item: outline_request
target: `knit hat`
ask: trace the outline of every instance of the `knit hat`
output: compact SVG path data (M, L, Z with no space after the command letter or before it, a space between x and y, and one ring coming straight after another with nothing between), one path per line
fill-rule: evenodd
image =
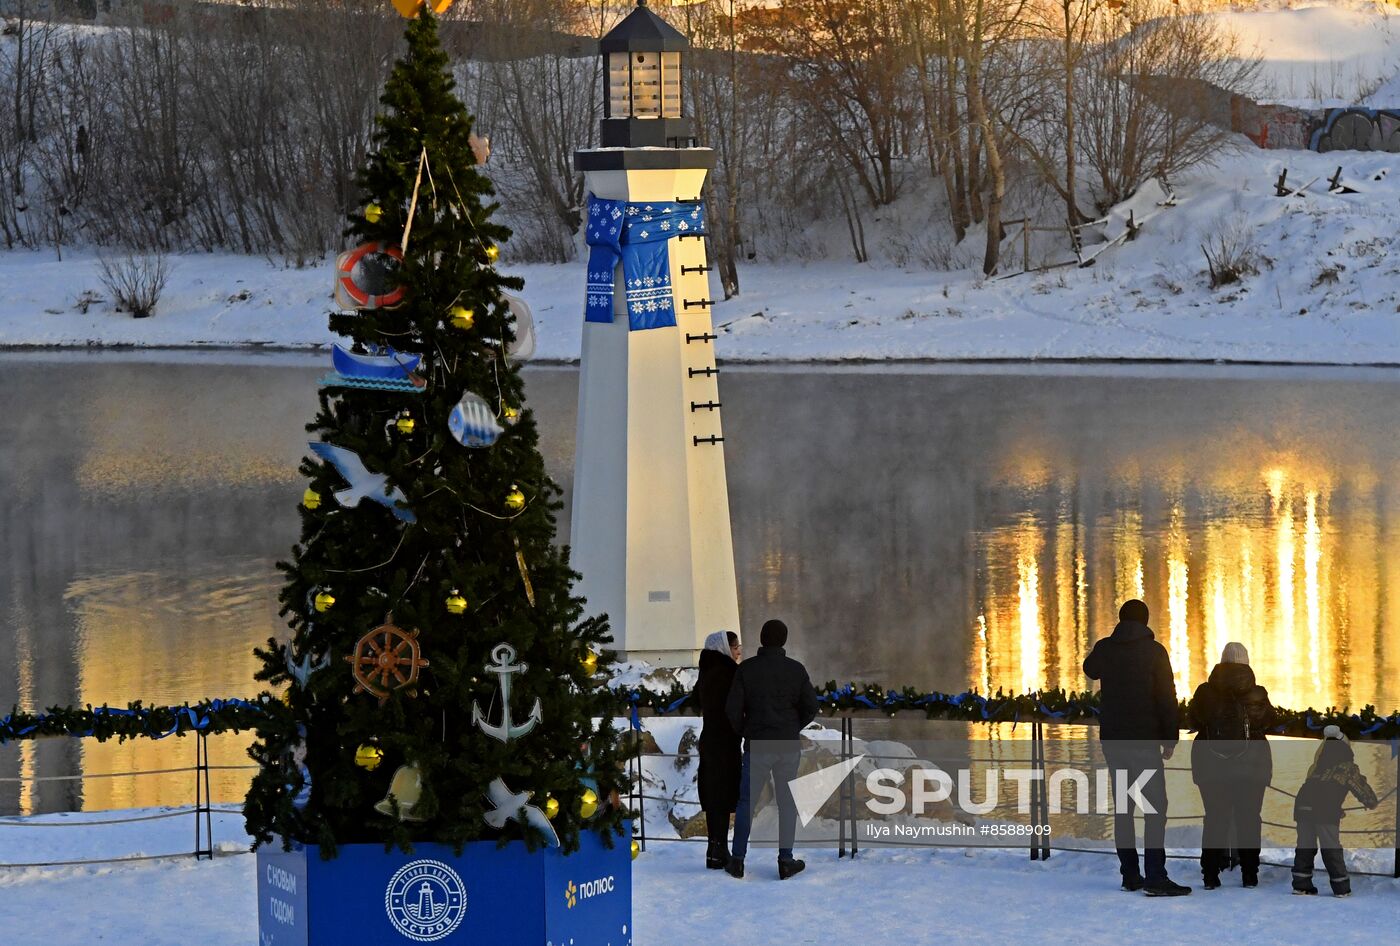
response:
M788 635L788 629L782 621L774 619L765 622L760 631L760 644L765 647L785 647Z
M1149 620L1149 610L1145 603L1137 599L1131 599L1123 604L1120 609L1119 616L1120 621L1131 621L1146 625Z
M1248 652L1243 644L1236 642L1230 642L1225 645L1220 661L1223 665L1231 663L1236 664L1249 665L1249 657Z

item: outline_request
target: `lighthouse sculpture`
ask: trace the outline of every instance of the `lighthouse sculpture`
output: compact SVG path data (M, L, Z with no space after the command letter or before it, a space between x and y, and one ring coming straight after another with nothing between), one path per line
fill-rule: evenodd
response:
M609 614L616 648L628 657L666 666L691 665L706 635L717 630L738 631L738 607L709 285L702 186L715 161L712 149L697 147L690 120L682 115L682 59L688 40L639 1L635 9L600 41L606 97L599 148L575 152L575 165L584 175L588 198L583 224L589 259L582 343L577 439L570 542L589 612Z

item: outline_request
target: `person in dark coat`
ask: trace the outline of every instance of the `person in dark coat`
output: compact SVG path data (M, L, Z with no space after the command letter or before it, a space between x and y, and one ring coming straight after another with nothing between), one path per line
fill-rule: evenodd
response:
M1275 713L1265 688L1257 684L1245 646L1234 641L1225 646L1220 662L1196 690L1190 704L1189 721L1196 734L1191 750L1192 775L1202 797L1204 816L1202 835L1201 870L1205 889L1218 889L1229 846L1230 826L1234 826L1243 886L1257 887L1261 836L1261 813L1265 792L1272 776L1272 755L1265 732L1274 723Z
M1343 804L1348 794L1353 794L1368 810L1376 808L1379 803L1374 791L1354 760L1354 752L1338 726L1330 725L1324 728L1324 738L1295 800L1294 813L1298 834L1292 876L1293 894L1311 895L1318 892L1312 880L1315 859L1320 847L1334 896L1343 897L1351 895L1350 882L1340 838L1340 822L1343 816Z
M762 625L758 654L739 665L727 702L727 713L734 730L749 742L750 794L756 798L757 792L771 777L779 812L779 842L778 869L780 879L787 879L805 869L805 862L793 857L797 812L789 784L798 774L801 730L815 718L818 707L815 691L803 664L785 655L788 628L781 621L771 620ZM729 873L742 877L748 837L736 837ZM752 812L750 800L748 816L751 824Z
M1144 890L1150 896L1177 896L1189 894L1191 888L1171 882L1166 870L1165 837L1167 806L1164 761L1171 758L1179 737L1178 707L1170 658L1147 624L1149 613L1146 604L1136 599L1126 602L1119 611L1119 622L1110 636L1097 642L1083 664L1087 677L1100 681L1100 739L1114 785L1141 785L1141 796L1150 810L1144 810L1144 875L1139 869L1134 819L1136 805L1130 793L1120 798L1115 787L1114 830L1123 890Z
M729 855L728 833L730 816L736 809L739 796L741 772L741 740L729 721L726 711L727 700L742 653L738 635L730 631L720 631L708 635L699 657L699 670L694 696L702 712L702 728L698 746L699 761L698 786L700 805L705 814L708 838L706 865L707 869L723 869L728 865Z

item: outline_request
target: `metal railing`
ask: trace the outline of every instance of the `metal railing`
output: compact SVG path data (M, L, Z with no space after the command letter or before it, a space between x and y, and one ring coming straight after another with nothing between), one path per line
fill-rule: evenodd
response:
M194 805L154 813L106 818L87 818L58 821L42 821L31 817L0 817L0 828L48 829L53 828L86 828L131 824L192 817L194 822L194 850L157 854L133 854L110 857L22 862L0 862L0 869L97 865L181 859L193 857L197 860L214 858L213 814L242 814L241 809L215 807L211 797L210 776L211 771L257 770L257 765L216 765L209 762L208 733L198 731L195 736L196 757L194 766L139 770L126 772L82 773L60 775L0 776L0 783L35 783L147 777L194 773Z
M1068 761L1050 759L1046 752L1045 721L1036 719L1029 722L1031 731L1030 766L1042 776L1031 781L1030 812L1034 822L1029 855L1032 860L1048 860L1053 851L1116 855L1114 850L1051 845L1050 815L1045 776L1047 763ZM838 844L838 858L855 857L859 851L859 820L855 794L855 775L853 769L841 785L838 797L838 836L834 838L807 838L803 840ZM699 798L652 795L645 793L640 776L643 758L698 758L698 749L693 753L642 752L642 739L637 734L635 755L629 762L629 774L634 775L628 801L638 813L637 823L645 826L645 802L699 806ZM889 717L882 712L857 710L824 715L823 719L836 716L840 723L840 759L844 762L855 757L854 721L857 717L885 720ZM1400 797L1396 798L1392 836L1395 844L1393 872L1389 875L1373 871L1349 870L1354 875L1400 878ZM861 753L866 759L911 763L912 757ZM703 843L706 837L651 838L652 841ZM1203 815L1167 816L1167 822L1203 822ZM1343 835L1374 835L1381 832L1371 829L1341 829ZM1271 784L1266 789L1290 798L1297 798L1295 793ZM991 763L1005 761L999 758L970 756L965 761ZM1397 795L1397 788L1393 787L1377 798L1379 805ZM1196 860L1196 855L1169 854L1167 858L1175 860ZM1289 830L1295 826L1262 820L1263 825ZM1164 765L1164 771L1191 772L1190 767ZM1400 754L1396 755L1396 784L1400 787ZM683 713L666 713L666 717L700 718ZM1364 805L1344 806L1343 811L1363 811ZM1289 868L1293 865L1260 861L1267 866ZM900 842L882 839L882 846L898 846ZM647 840L644 830L640 840L642 851L646 849ZM640 722L634 717L633 730L640 732ZM910 846L924 846L911 841Z

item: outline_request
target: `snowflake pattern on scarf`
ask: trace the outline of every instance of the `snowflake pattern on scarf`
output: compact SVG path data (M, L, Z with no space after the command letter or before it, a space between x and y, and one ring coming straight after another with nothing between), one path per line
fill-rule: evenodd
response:
M602 199L590 194L584 234L590 248L585 311L585 321L612 323L613 317L616 270L620 261L630 330L643 330L677 325L670 274L668 242L672 237L705 231L703 205L696 203L647 203Z

